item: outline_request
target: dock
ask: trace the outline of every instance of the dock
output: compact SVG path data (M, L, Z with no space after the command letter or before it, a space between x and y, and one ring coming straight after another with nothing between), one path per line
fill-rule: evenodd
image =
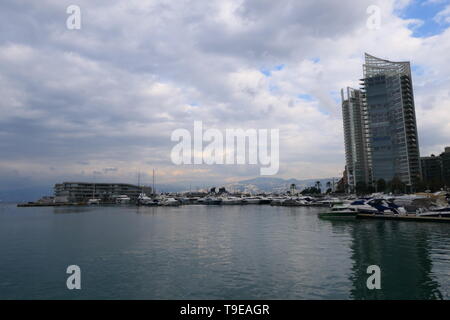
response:
M70 206L78 206L87 205L83 203L21 203L16 205L18 206L16 207L51 207Z
M428 222L445 222L449 223L450 221L450 217L424 217L418 216L414 214L403 215L399 215L389 214L390 215L384 214L378 214L380 215L372 214L357 214L356 217L358 218L367 219L390 220L405 221Z

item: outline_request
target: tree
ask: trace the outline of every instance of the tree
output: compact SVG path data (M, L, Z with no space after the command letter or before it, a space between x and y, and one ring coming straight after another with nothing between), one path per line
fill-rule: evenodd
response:
M404 193L406 188L406 184L404 184L398 176L395 176L389 183L388 185L389 189L392 193Z
M419 180L416 184L415 187L418 193L419 192L424 192L428 189L427 185L423 180Z
M321 182L320 181L316 181L315 185L317 189L319 189L320 191L321 187Z
M315 194L320 194L321 192L321 190L315 187L312 187L304 189L301 193L302 195Z
M377 184L377 191L380 192L384 192L386 190L387 186L387 184L385 180L384 179L380 179L376 182Z
M355 190L357 194L366 194L368 192L367 187L367 186L364 182L360 181L356 184Z

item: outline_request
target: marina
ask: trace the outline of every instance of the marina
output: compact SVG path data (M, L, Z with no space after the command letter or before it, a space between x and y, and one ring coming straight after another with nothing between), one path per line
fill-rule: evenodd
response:
M450 198L448 192L439 192L432 194L398 195L374 194L359 198L352 196L332 196L328 195L312 196L305 196L285 194L265 194L257 195L231 194L224 191L218 194L214 192L207 193L201 196L188 193L180 194L161 194L148 196L144 193L140 193L133 202L127 195L113 195L109 197L114 201L104 201L93 197L84 202L75 203L65 202L56 202L56 197L43 197L41 201L17 204L17 207L36 207L107 206L156 207L154 206L173 207L197 205L212 206L241 206L254 205L263 206L300 207L320 208L318 216L323 219L349 219L356 218L426 222L450 222Z

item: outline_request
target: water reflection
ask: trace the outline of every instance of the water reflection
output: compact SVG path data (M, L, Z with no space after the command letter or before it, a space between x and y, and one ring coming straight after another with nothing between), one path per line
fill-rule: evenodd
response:
M429 225L419 225L415 223L390 221L357 221L351 229L350 233L353 239L351 247L352 253L351 258L353 263L351 276L352 286L350 297L354 299L442 299L442 295L439 289L439 284L432 276L432 261L430 256ZM368 290L366 283L368 278L367 269L369 265L378 265L381 269L381 290Z
M95 210L95 208L87 206L69 206L65 207L53 207L53 213L56 214L78 214L86 212L90 212Z

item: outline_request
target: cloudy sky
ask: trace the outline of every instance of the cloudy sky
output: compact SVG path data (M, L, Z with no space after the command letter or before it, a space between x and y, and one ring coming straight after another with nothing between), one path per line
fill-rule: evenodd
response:
M170 138L173 130L181 128L192 130L194 121L203 121L205 128L280 129L280 167L278 178L317 178L341 175L344 167L343 133L340 104L340 89L347 86L358 87L365 52L394 61L409 60L412 64L421 154L439 153L450 141L450 0L283 0L236 0L180 1L46 0L37 1L1 0L0 8L0 190L31 185L51 184L64 180L92 180L136 182L137 172L141 171L144 182L151 183L151 169L157 168L159 182L169 183L192 180L231 181L258 176L260 166L174 166L169 158L174 143ZM78 5L81 9L81 30L71 30L66 27L68 5ZM367 8L374 5L381 9L380 29L367 28Z

